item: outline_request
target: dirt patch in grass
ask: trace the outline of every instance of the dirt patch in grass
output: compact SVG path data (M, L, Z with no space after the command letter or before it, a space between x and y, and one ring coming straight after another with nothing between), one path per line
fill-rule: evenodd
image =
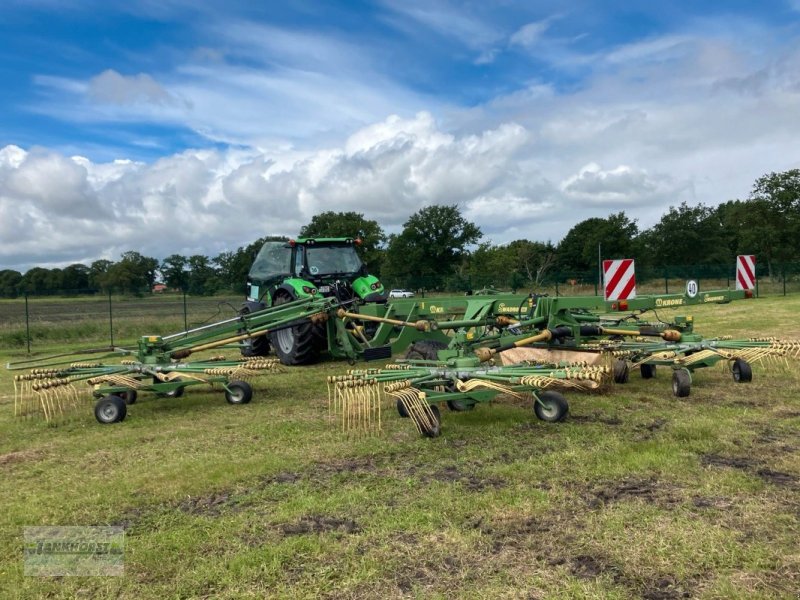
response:
M692 595L692 587L680 582L674 578L670 577L664 577L648 583L642 591L641 596L644 600L677 600L685 598L690 598Z
M238 503L238 499L228 492L220 492L198 497L191 497L181 502L177 506L178 510L188 514L205 516L218 517L224 512L233 509Z
M701 465L711 467L727 467L741 470L758 477L764 481L778 487L788 487L793 488L797 486L799 479L793 474L777 471L764 466L762 461L745 457L736 457L713 454L707 454L700 457Z
M622 420L616 417L610 417L598 412L596 412L586 415L582 415L570 414L567 420L578 423L587 423L595 422L610 426L617 426L623 424Z
M0 467L26 462L35 461L44 456L44 452L40 450L23 450L21 451L14 451L0 455Z
M301 535L313 533L320 534L322 533L335 532L347 534L353 534L361 531L360 527L354 520L322 515L309 515L301 518L297 521L280 525L279 528L285 536Z
M590 508L598 508L618 502L636 499L663 507L670 508L680 503L679 488L673 484L653 479L627 478L620 481L614 481L601 484L582 493Z

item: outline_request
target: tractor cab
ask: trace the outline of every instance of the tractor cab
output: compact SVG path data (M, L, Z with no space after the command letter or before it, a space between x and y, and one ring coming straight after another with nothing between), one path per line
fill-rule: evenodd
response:
M335 296L343 301L358 299L364 302L386 302L386 292L377 277L370 274L356 252L356 246L360 244L360 240L351 238L298 238L287 242L278 241L266 242L257 255L248 276L248 300L252 302L264 302L272 304L276 296L287 296L293 299L318 295Z

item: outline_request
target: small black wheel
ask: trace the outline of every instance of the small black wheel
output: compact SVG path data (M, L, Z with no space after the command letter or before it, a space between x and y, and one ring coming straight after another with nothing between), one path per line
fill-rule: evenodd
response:
M627 361L619 359L614 362L613 367L613 375L615 383L623 384L629 382L629 375L630 371L629 366Z
M157 395L158 397L167 398L177 398L181 397L184 393L184 387L178 387L166 392L158 392ZM180 378L176 378L171 381L171 383L180 382L181 380ZM163 382L156 380L156 383L163 383Z
M125 401L120 397L116 395L110 395L100 399L95 406L94 412L97 421L102 424L110 424L123 421L127 413L127 407Z
M554 391L544 391L534 398L534 412L539 419L548 422L560 422L566 417L569 411L569 406L567 401L561 393Z
M734 381L738 383L752 382L752 369L750 364L741 358L736 358L731 366L732 373Z
M678 369L674 371L673 370L672 383L673 394L677 397L686 397L690 395L691 387L691 377L688 371L684 369Z
M432 427L427 424L418 423L420 429L423 436L430 438L438 437L441 433L441 417L439 408L435 405L429 405L434 418Z
M247 382L235 380L229 382L225 391L225 397L228 403L233 404L246 404L251 401L253 393L252 388Z
M424 356L419 352L415 350L411 350L406 353L405 358L405 359L410 360L425 360Z
M129 389L122 392L117 392L116 395L123 399L126 404L130 405L135 403L137 399L137 391L134 389Z
M409 418L410 416L406 406L402 399L398 399L396 402L396 406L398 413L401 418Z
M470 411L474 409L476 405L475 403L463 401L464 400L448 400L446 403L449 410L456 412Z
M642 379L648 379L656 377L656 365L652 364L643 364L639 366Z

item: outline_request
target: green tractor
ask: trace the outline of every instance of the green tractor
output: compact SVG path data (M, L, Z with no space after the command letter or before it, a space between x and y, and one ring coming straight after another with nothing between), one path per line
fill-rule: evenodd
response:
M387 293L378 278L370 274L355 250L362 240L355 238L298 238L287 241L270 241L265 243L257 255L248 275L248 294L242 312L248 313L308 297L334 297L345 306L369 303L386 303ZM242 342L241 351L244 356L263 356L268 354L271 344L281 362L287 366L313 363L327 347L327 330L325 325L307 321L268 334Z

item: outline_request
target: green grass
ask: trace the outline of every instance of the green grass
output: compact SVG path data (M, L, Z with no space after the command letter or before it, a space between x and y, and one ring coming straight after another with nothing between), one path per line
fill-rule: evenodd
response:
M443 436L434 440L420 438L409 422L388 411L382 437L349 440L328 421L325 376L345 372L347 364L329 362L259 378L252 404L228 407L219 391L191 391L179 399L153 399L142 394L124 423L105 427L94 422L90 404L72 420L56 427L13 417L11 372L0 371L0 597L235 598L287 597L379 598L795 598L800 585L800 379L795 368L754 368L754 382L739 385L718 368L696 371L691 397L674 399L667 372L660 370L653 381L637 377L607 394L569 394L571 417L560 425L538 422L529 407L505 398L467 413L443 412ZM126 528L124 578L53 578L23 577L22 526L123 524ZM800 296L749 301L694 310L696 329L706 334L769 335L800 339ZM24 356L5 351L3 361Z

